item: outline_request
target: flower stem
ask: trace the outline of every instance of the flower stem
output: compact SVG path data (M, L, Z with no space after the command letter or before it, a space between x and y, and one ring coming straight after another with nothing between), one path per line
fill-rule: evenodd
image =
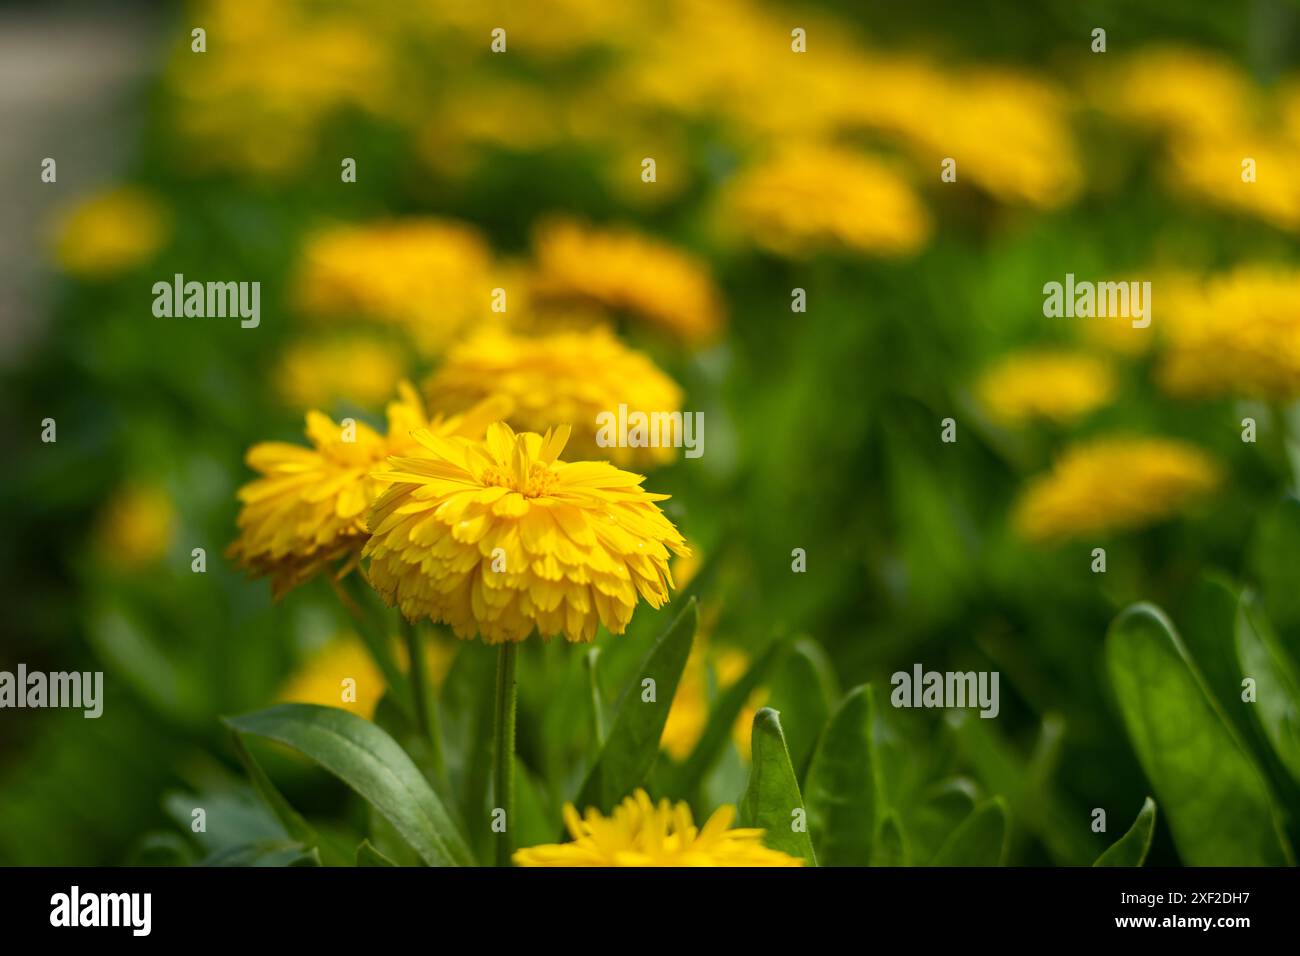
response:
M419 729L428 741L432 768L439 782L445 786L446 769L436 708L429 686L424 639L420 629L400 614L399 619L408 657L413 699Z
M514 781L513 777L514 765L516 711L516 660L517 648L514 642L506 641L501 646L498 659L494 716L494 796L496 807L505 812L505 831L499 834L496 849L496 865L509 867L511 858L511 829L513 825Z

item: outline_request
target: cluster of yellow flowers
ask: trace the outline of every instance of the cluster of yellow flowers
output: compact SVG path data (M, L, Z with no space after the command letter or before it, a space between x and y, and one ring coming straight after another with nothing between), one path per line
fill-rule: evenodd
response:
M1178 47L1161 47L1137 52L1094 84L1094 96L1097 107L1144 129L1153 129L1167 141L1168 178L1176 188L1219 207L1249 215L1290 231L1300 230L1300 183L1293 173L1295 157L1300 150L1300 81L1283 82L1270 98L1262 94L1238 66L1225 59L1202 51Z

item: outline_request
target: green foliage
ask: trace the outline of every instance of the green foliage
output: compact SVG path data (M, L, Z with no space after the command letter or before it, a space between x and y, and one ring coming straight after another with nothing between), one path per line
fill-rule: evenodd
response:
M789 755L778 714L770 708L763 708L754 716L752 740L752 766L749 783L738 807L738 819L741 826L763 828L764 842L769 847L803 859L807 865L817 865L817 859L808 830L806 811Z
M1152 798L1147 797L1135 821L1128 831L1099 857L1092 865L1098 867L1139 867L1143 864L1150 849L1154 833L1156 818L1156 804Z

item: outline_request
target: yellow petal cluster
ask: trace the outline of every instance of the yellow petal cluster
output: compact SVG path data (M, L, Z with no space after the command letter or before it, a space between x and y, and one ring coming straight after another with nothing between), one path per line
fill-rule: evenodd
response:
M993 419L1008 425L1021 425L1038 419L1066 425L1102 406L1114 396L1116 384L1111 366L1102 359L1082 353L1043 350L1017 353L1004 358L984 373L976 385L977 397Z
M504 400L489 400L462 416L429 420L413 387L402 382L399 398L387 408L388 432L385 436L363 422L338 423L316 410L306 415L306 432L311 448L282 442L262 442L250 448L245 461L261 476L240 488L239 535L227 550L227 556L255 576L270 576L276 598L330 566L339 565L339 577L353 568L368 534L365 516L386 483L370 473L389 456L412 447L411 432L424 428L441 435L481 435L489 422L497 420L510 409Z
M628 797L607 817L590 808L582 818L571 803L564 808L565 825L573 839L570 843L542 845L516 851L514 858L516 865L533 867L801 867L802 860L763 845L761 828L731 828L736 809L728 804L715 811L701 829L695 825L689 806L684 801L672 806L666 799L655 804L643 789Z
M531 292L538 303L592 304L645 321L688 343L704 342L717 332L723 320L720 296L702 262L674 248L651 239L625 227L597 228L569 219L553 219L539 225L534 236L536 271Z
M1014 520L1018 532L1029 541L1042 542L1135 529L1173 517L1218 487L1221 473L1212 461L1197 448L1177 440L1158 438L1106 438L1071 447L1049 472L1032 481L1017 504Z
M88 278L105 278L146 262L157 252L170 233L170 217L160 203L147 192L131 186L119 186L95 195L70 210L58 224L55 251L58 262L67 273Z
M414 432L421 449L411 455L392 457L373 477L391 485L375 504L369 520L373 535L365 546L370 584L410 620L425 618L450 625L458 636L493 643L524 640L535 630L544 637L560 635L571 641L592 641L600 622L612 633L622 634L640 598L657 609L667 601L672 584L668 552L687 553L686 542L655 504L667 497L643 490L641 476L619 470L607 462L565 462L559 459L570 430L516 434L507 424L491 424L483 442L443 437L424 430Z
M872 256L898 256L916 252L930 236L930 217L905 180L881 161L859 153L823 146L793 147L738 174L726 188L721 212L728 232L782 257L804 258L823 252L844 252Z
M1183 295L1165 327L1166 349L1156 372L1163 387L1179 397L1212 397L1228 395L1286 402L1300 398L1300 270L1273 267L1251 266L1205 280L1195 296Z
M453 349L425 389L432 406L456 411L494 394L507 396L515 406L509 422L521 430L541 432L565 424L572 424L571 454L581 458L607 458L617 464L643 467L670 462L677 456L676 448L599 447L596 442L597 416L603 412L616 412L620 404L648 413L680 411L683 399L681 388L646 356L627 347L606 328L598 327L529 337L488 329Z
M485 240L474 227L460 222L430 218L421 218L323 228L309 239L304 250L296 288L297 305L304 313L323 319L340 320L360 318L386 323L404 331L424 355L437 355L473 324L492 320L492 291L497 285L491 253Z

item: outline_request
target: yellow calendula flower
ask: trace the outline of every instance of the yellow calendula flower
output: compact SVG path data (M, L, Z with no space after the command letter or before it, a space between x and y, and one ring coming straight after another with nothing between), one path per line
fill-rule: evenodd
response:
M241 510L237 520L240 533L226 555L255 576L271 576L276 598L330 566L339 565L338 577L354 568L368 534L365 515L387 483L370 472L390 455L414 448L412 432L423 428L440 435L480 436L487 425L509 411L508 401L496 399L486 401L464 415L430 420L412 386L402 382L399 399L387 406L388 433L384 436L363 422L338 423L318 411L308 412L306 432L311 448L280 442L262 442L249 449L246 463L262 475L239 490Z
M553 219L538 226L534 239L536 270L531 292L538 303L593 304L646 321L689 343L703 342L715 335L723 321L720 297L703 263L670 246L655 241L624 227L596 228L571 220Z
M1286 141L1270 132L1245 132L1228 138L1194 137L1177 140L1171 144L1168 175L1175 189L1219 208L1265 221L1283 230L1300 231L1300 184L1291 172L1300 144ZM1242 164L1249 159L1249 169Z
M325 228L308 240L297 282L297 305L308 315L323 319L340 320L360 318L387 323L404 330L425 355L437 355L472 325L492 320L492 290L498 287L490 250L479 232L467 224L435 219L417 219Z
M485 442L448 438L423 429L414 433L422 451L396 458L374 472L374 479L392 484L375 504L370 517L372 535L365 548L371 584L410 620L425 618L449 624L460 638L481 637L487 644L524 640L535 630L545 637L563 634L570 641L592 641L600 622L612 633L622 634L640 598L656 609L666 603L672 583L668 552L688 553L683 537L655 504L667 497L643 490L643 477L619 470L607 462L565 462L558 459L570 435L567 426L543 435L515 432L502 422L489 426Z
M296 341L287 348L272 379L286 404L296 408L322 407L342 398L369 408L379 407L391 393L393 382L401 380L407 368L403 351L398 345L386 341L349 336L344 338L307 339Z
M1067 424L1100 407L1112 398L1116 385L1112 367L1104 360L1084 354L1059 351L1035 351L1015 354L1003 359L982 375L975 388L978 399L993 418L1004 424L1018 425L1037 420Z
M576 457L605 457L617 464L644 467L673 461L679 452L674 446L645 447L601 446L597 443L598 419L605 412L616 415L620 405L648 414L680 412L683 396L680 387L643 354L630 349L604 327L527 337L496 330L485 331L453 349L425 389L431 405L452 410L462 409L492 393L508 396L515 406L509 422L522 430L541 432L566 423L575 426L569 449Z
M130 569L146 566L160 559L169 546L176 523L175 510L170 499L162 489L151 485L130 484L117 491L106 504L99 520L97 542L108 563Z
M1300 270L1250 266L1202 282L1197 295L1183 296L1165 324L1166 349L1156 372L1164 389L1180 397L1239 396L1287 402L1300 397Z
M930 235L930 217L907 183L886 164L865 155L829 147L807 146L792 149L738 174L726 189L722 207L726 228L742 239L780 256L802 258L826 251L839 251L876 256L906 255L917 251Z
M1216 488L1221 480L1218 467L1196 447L1176 440L1157 438L1108 438L1070 448L1050 472L1032 481L1017 505L1014 520L1018 532L1029 541L1041 542L1134 529L1174 517Z
M158 251L170 232L170 217L162 205L148 193L135 187L121 185L87 199L64 216L58 227L55 251L58 262L70 274L89 278L105 278L146 262Z
M696 827L689 807L684 801L672 806L666 799L654 804L644 790L636 790L606 817L592 808L581 818L572 803L564 807L565 824L574 841L568 843L542 845L516 851L513 858L516 865L532 867L802 867L804 861L763 845L761 828L729 828L735 817L735 808L726 804L714 812L702 828Z

